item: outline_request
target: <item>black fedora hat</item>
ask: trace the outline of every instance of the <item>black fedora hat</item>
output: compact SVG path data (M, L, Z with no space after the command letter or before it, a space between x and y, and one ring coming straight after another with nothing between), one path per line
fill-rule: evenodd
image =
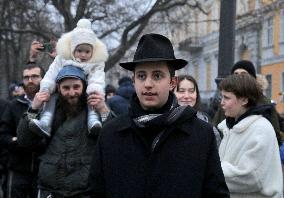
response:
M147 34L143 35L139 41L134 57L132 62L128 62L120 63L120 66L124 68L125 69L132 71L137 63L152 62L161 61L165 61L172 67L176 70L180 69L187 65L188 61L181 59L176 59L174 53L173 47L170 40L166 37L162 35L158 34L152 34Z

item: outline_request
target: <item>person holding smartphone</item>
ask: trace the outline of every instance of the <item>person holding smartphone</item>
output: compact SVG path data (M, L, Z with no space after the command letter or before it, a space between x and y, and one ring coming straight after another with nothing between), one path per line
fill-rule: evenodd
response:
M29 56L27 63L27 64L32 63L36 63L36 61L38 57L39 53L45 52L46 53L53 59L55 58L57 54L56 51L56 47L55 49L56 43L57 41L55 39L51 39L49 43L43 43L41 42L36 40L32 42L30 47Z

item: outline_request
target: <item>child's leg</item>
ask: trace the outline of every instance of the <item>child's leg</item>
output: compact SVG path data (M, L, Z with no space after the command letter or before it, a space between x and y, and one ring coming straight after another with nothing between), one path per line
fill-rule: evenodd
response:
M89 105L88 108L88 126L89 134L91 135L95 135L99 132L102 127L102 125L100 121L99 116Z
M51 127L54 116L56 101L58 96L57 94L53 94L52 96L51 94L50 100L44 104L43 110L40 115L40 119L32 119L29 124L30 129L35 133L40 136L46 137L50 137L50 135Z

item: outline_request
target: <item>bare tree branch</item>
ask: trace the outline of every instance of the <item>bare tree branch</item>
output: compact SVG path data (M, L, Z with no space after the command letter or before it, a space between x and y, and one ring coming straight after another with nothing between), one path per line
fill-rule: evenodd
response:
M143 6L139 0L124 1L120 0L40 0L36 1L32 0L16 0L10 1L4 0L0 0L0 60L5 67L0 68L0 73L6 73L0 80L3 85L13 79L20 77L17 72L21 71L20 67L27 56L30 43L33 39L44 40L49 40L53 37L59 37L64 31L70 31L75 27L78 20L85 17L91 19L96 33L100 38L105 40L112 50L109 58L106 64L106 71L115 65L135 43L143 32L153 28L158 21L159 27L164 24L172 22L178 28L185 26L191 21L181 17L191 9L199 9L203 14L207 14L198 2L198 0L145 0ZM43 59L38 62L47 66L50 60ZM62 24L55 20L59 17L64 19ZM115 40L114 44L107 42L111 39ZM164 15L168 16L165 21ZM0 87L0 94L3 93ZM14 58L16 53L17 59Z
M9 32L23 34L29 34L27 33L37 35L47 40L49 40L51 36L58 37L58 35L54 35L56 34L50 32L49 34L46 34L40 30L41 31L33 30L30 29L29 31L28 29L24 30L18 30L10 28L1 28L0 26L0 32Z
M124 30L121 39L120 45L118 46L116 51L112 54L110 56L107 62L105 67L105 71L107 71L115 65L124 55L129 48L135 43L142 32L147 25L151 17L155 15L156 13L161 12L167 11L173 8L186 5L188 2L187 0L179 1L171 1L157 0L150 10L138 19L135 21L129 24ZM199 4L196 1L196 5L190 5L197 8Z
M64 18L64 22L65 30L68 31L72 30L74 26L73 23L73 18L71 14L71 1L69 0L52 0L52 3L54 6L59 12L63 17Z
M87 5L87 0L80 0L78 5L76 15L73 20L73 21L77 21L76 22L82 18L83 18Z

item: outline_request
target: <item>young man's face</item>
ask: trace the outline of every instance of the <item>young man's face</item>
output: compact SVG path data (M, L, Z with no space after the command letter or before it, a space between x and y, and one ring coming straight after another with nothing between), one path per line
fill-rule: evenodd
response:
M175 85L176 81L174 77L172 79L170 76L169 70L166 62L152 62L148 63L143 63L139 64L135 67L134 76L134 83L135 89L141 105L143 109L148 110L152 110L160 108L167 102L170 90L172 90Z
M66 101L71 105L77 105L83 92L83 83L80 79L72 78L67 78L65 79L64 79L59 83L58 88L59 92L64 99Z
M27 69L23 70L23 74L22 78L23 78L24 89L27 95L30 96L35 94L39 91L40 85L40 81L42 80L41 73L41 72L40 68L36 67L35 68L29 69Z

